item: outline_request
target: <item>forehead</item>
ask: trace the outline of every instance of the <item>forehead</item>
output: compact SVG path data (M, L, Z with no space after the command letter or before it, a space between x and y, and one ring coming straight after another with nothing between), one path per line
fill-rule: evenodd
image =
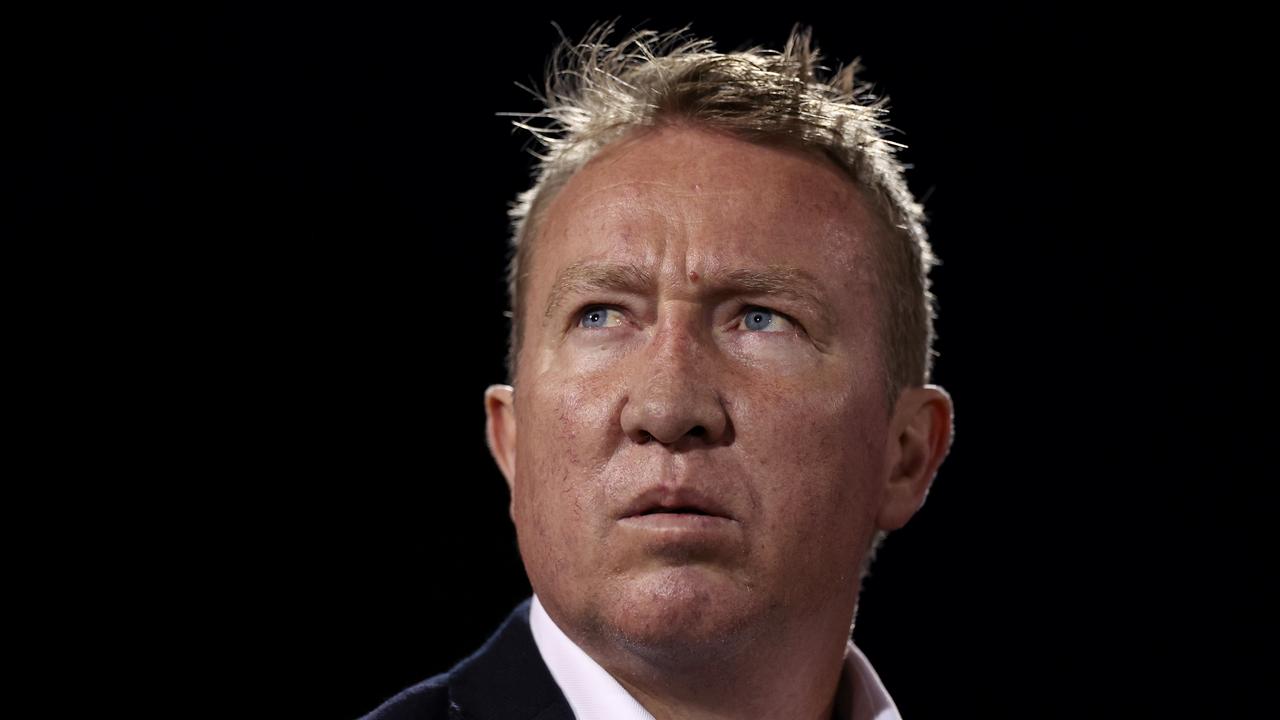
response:
M543 255L546 262L533 261L535 274L555 273L555 265L598 258L651 264L663 256L680 253L700 271L733 270L728 265L808 264L823 270L832 279L868 286L873 283L870 252L882 224L863 192L842 169L820 154L786 147L765 146L698 127L676 126L645 131L609 145L571 178L548 206L534 256Z

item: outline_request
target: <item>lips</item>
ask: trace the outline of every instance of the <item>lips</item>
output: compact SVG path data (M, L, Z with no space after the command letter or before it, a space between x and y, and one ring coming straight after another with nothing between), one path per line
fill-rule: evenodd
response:
M657 486L643 492L627 505L619 518L623 518L662 514L700 515L730 519L735 519L724 504L711 495L691 486Z

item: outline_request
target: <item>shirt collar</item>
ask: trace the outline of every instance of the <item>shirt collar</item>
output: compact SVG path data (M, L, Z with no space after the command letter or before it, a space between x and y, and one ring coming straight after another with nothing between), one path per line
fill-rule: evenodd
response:
M570 639L551 619L535 594L532 600L530 612L530 626L535 643L552 676L565 696L577 720L654 720L652 715L637 701L607 672ZM837 694L837 717L841 720L901 720L899 713L883 684L863 653L850 640L846 649L844 666Z

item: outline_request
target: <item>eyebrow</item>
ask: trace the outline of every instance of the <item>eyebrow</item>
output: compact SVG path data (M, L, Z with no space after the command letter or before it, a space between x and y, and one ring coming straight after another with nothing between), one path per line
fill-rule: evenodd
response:
M616 263L576 263L565 268L559 273L552 288L545 312L545 317L550 317L568 296L608 290L627 292L641 294L657 286L652 274L636 265Z
M828 303L819 289L820 285L811 273L795 267L782 265L771 265L758 269L739 269L705 276L704 281L710 295L720 297L737 294L751 294L784 297L806 306L823 322L830 325L832 320ZM636 265L620 263L578 263L567 267L559 273L552 288L544 315L550 317L566 298L573 295L604 291L617 291L626 293L643 294L653 290L657 284L653 274Z
M783 297L805 306L822 322L828 326L832 324L829 306L817 280L811 273L795 267L780 265L771 265L761 269L737 269L724 274L723 279L709 276L708 281L717 294L753 294Z

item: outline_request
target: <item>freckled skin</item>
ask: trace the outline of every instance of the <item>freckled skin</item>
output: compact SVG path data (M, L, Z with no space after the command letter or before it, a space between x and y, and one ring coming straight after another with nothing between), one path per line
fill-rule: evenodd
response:
M812 683L831 690L856 603L859 570L885 501L886 456L891 422L883 395L878 303L870 259L873 235L883 227L859 189L825 159L782 148L769 148L693 127L670 127L614 143L573 177L551 204L528 269L524 340L516 372L514 412L519 431L514 453L512 512L529 581L554 621L632 691L664 672L747 671L762 652L813 659ZM707 541L665 544L619 523L618 514L645 486L690 478L724 505L734 520ZM804 308L770 296L714 296L712 286L726 272L774 265L797 267L815 280L832 321L824 326ZM631 263L652 273L657 286L640 293L605 291L569 297L548 318L542 313L559 272L572 264L597 261ZM583 309L593 305L617 308L616 326L582 328ZM743 309L749 306L777 310L767 332L745 329ZM795 693L813 692L797 681Z

